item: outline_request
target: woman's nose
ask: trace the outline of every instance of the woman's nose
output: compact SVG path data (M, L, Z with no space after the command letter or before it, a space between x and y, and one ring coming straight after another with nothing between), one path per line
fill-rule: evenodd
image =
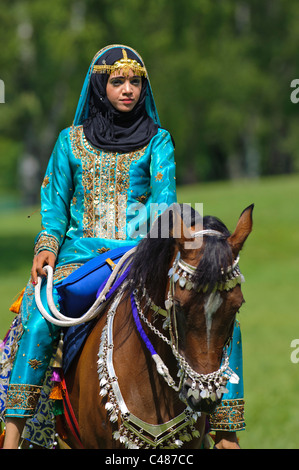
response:
M130 81L128 79L124 82L123 89L125 93L131 93L132 91Z

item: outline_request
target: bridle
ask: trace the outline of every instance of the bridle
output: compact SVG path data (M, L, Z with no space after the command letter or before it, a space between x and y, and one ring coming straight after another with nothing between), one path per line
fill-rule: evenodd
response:
M220 399L223 393L227 392L226 386L227 382L238 383L239 377L229 368L229 357L225 346L222 364L218 370L209 374L199 374L193 370L178 350L175 332L176 328L171 319L176 317L172 314L175 307L173 299L175 284L182 278L184 279L194 274L194 267L183 261L178 253L169 272L169 288L165 306L166 310L156 306L149 296L145 287L141 286L133 291L131 295L131 303L133 316L136 327L155 363L157 371L174 391L180 392L184 378L191 378L192 384L188 392L188 397L192 395L196 399L209 399L214 402ZM152 425L141 420L129 411L123 398L115 372L113 364L113 320L123 292L127 286L125 285L114 301L107 314L107 322L103 330L98 356L98 368L100 388L100 395L108 398L105 407L112 422L116 422L121 419L118 429L113 436L128 448L137 448L144 447L153 448L166 446L174 448L181 447L184 442L200 436L195 427L195 423L202 413L192 411L188 404L183 412L171 420L161 425ZM143 322L155 335L169 346L178 363L179 384L176 385L161 357L158 355L143 328ZM228 290L245 280L238 269L238 258L227 271L228 274L221 288ZM169 339L158 329L149 320L144 312L145 308L149 308L154 312L154 316L160 314L165 318L164 327L169 329ZM187 285L187 280L182 288L186 287L194 288L194 284Z
M229 357L227 352L230 338L228 340L224 348L222 363L220 367L217 371L207 374L200 374L193 370L185 359L180 353L178 347L178 337L174 297L176 282L183 289L206 292L207 287L198 288L195 284L192 279L196 270L195 266L189 264L182 259L179 251L168 273L169 279L169 287L167 297L165 301L165 310L157 306L150 298L145 288L136 289L131 296L132 310L136 326L152 356L153 360L155 361L158 372L164 379L175 391L179 391L184 379L189 378L192 384L191 388L191 392L195 398L208 398L212 401L216 401L227 391L225 387L227 381L234 383L238 383L239 379L237 375L229 366ZM137 315L146 324L149 329L163 341L170 346L171 350L177 361L179 370L178 375L180 378L179 385L176 386L174 381L170 375L168 369L159 355L155 351L137 318ZM219 290L230 290L238 284L244 283L244 278L240 271L238 264L240 258L237 257L231 266L227 268L225 279L214 288L214 291ZM143 298L145 301L145 307L149 306L154 312L163 315L165 319L163 326L164 329L168 328L170 339L166 338L148 319L144 313L140 303ZM206 229L194 233L193 236L197 237L205 235L223 237L222 233L214 230Z

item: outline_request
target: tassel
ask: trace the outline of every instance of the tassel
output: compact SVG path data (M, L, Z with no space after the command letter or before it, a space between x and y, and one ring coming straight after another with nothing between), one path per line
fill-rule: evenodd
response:
M63 346L63 332L61 332L60 337L60 339L57 348L56 354L52 365L53 371L51 379L52 382L56 382L49 396L50 399L57 400L62 400L63 398L62 388L61 384L62 378L62 368Z
M53 388L49 396L50 399L57 400L62 400L63 398L63 394L61 384L59 381Z
M2 434L0 436L0 449L2 449L4 444L5 434L5 430L3 430Z
M53 368L62 368L63 347L63 332L61 332L60 338L57 349L53 364L52 365Z
M22 302L23 297L25 290L25 288L24 288L19 295L17 299L11 306L11 307L8 309L14 313L19 313L21 304Z
M55 368L53 371L51 379L52 382L61 382L62 379L61 378L60 369L59 368Z

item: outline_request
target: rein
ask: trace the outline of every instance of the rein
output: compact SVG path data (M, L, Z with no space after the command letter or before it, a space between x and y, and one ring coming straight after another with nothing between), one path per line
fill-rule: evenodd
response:
M78 318L71 318L60 313L55 304L53 298L53 268L47 265L43 268L47 273L47 300L49 309L53 316L51 316L43 306L40 295L41 285L42 281L40 275L38 278L38 282L35 288L35 298L36 304L40 312L47 321L61 327L66 327L78 325L92 320L99 315L105 306L109 296L110 298L113 288L113 293L116 289L126 277L127 273L122 274L120 278L116 280L118 273L123 269L126 262L135 251L137 247L135 247L125 253L114 268L103 289L99 296L87 312Z

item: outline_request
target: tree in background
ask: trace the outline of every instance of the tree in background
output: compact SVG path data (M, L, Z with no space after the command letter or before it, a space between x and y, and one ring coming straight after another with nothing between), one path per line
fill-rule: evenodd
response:
M0 104L0 193L22 189L28 205L38 198L40 182L54 144L60 130L71 124L87 67L93 54L106 44L123 43L135 48L140 52L148 65L162 123L172 132L176 143L178 183L185 183L293 172L298 170L298 110L290 99L290 82L299 75L296 59L299 32L298 27L299 5L295 1L221 0L158 0L53 0L47 3L36 0L3 0L0 13L1 29L0 78L5 82L5 104ZM28 168L33 180L29 182L27 174Z

